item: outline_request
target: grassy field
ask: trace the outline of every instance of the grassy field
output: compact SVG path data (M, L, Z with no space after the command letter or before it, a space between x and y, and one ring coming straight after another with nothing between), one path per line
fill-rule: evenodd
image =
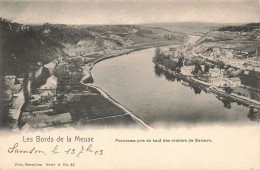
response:
M79 100L74 102L68 103L69 108L72 118L73 121L87 120L100 118L124 114L124 112L120 109L115 106L108 101L106 99L99 95L86 95L84 96L79 96Z

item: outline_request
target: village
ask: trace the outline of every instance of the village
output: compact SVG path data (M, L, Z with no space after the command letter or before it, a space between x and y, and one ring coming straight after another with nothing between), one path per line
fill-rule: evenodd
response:
M17 78L14 75L5 77L5 82L8 88L8 93L10 96L9 100L12 100L11 104L11 108L9 113L14 120L15 120L14 125L18 125L18 119L22 124L26 124L22 128L36 128L47 126L64 123L67 123L71 121L71 117L69 113L64 113L56 115L53 107L57 103L60 96L58 92L57 93L58 83L61 87L63 82L64 84L66 80L66 76L74 75L78 75L83 71L80 67L76 71L74 65L67 64L70 62L59 63L55 61L44 65L41 63L39 63L38 68L34 73L35 74L30 74L27 87L29 94L29 99L28 103L24 106L24 92L23 94L24 87L23 82L23 78ZM30 79L42 78L42 74L47 71L49 77L45 80L46 82L42 85L33 90L32 89L32 83ZM57 75L65 79L60 80L54 74L55 71L65 73L63 74L69 73L66 75ZM70 79L67 80L72 84L76 82Z
M256 44L256 48L246 49L249 51L241 50L237 50L229 46L229 48L223 47L224 48L207 46L209 44L203 45L193 45L196 41L199 44L202 38L198 38L195 42L191 43L187 43L182 46L173 46L169 48L161 48L161 55L173 62L178 64L171 66L168 63L168 67L176 71L176 73L169 71L174 74L179 73L189 79L206 87L207 91L213 91L219 94L224 94L224 96L229 96L234 99L240 99L251 106L255 106L259 113L260 99L259 79L260 71L260 29L254 29L253 33L249 33L254 39L252 42ZM163 61L159 67L168 71L167 66ZM248 34L242 33L244 37Z

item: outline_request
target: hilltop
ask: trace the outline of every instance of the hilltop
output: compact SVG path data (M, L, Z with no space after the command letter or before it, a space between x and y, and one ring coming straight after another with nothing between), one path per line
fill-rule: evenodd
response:
M176 41L180 42L184 40L186 35L182 33L173 32L165 29L133 25L112 25L92 26L82 25L78 26L72 25L47 24L41 25L25 25L13 22L3 19L0 20L1 31L0 35L1 41L1 72L0 70L1 75L5 75L12 74L16 75L21 74L27 69L33 69L37 62L41 62L44 64L57 59L68 56L86 55L98 52L110 52L110 51L124 48L139 44L163 41Z
M228 50L233 54L231 55L241 59L251 58L250 57L255 57L256 50L259 45L260 40L259 39L259 33L260 23L252 23L243 25L235 26L226 26L219 28L220 29L210 31L202 36L197 42L195 45L195 50L197 53L201 53L203 55L210 55L210 51L211 52L215 49L219 48L220 50L220 54L224 50Z
M255 30L256 29L260 29L260 23L250 23L248 24L236 26L233 25L229 26L222 27L217 30L219 31L224 31L239 32L250 32Z
M201 36L208 32L213 30L217 30L222 27L230 25L231 24L221 23L216 23L198 22L175 22L171 23L156 23L146 24L142 24L143 26L152 27L162 28L175 32L185 33L188 34Z
M32 29L39 32L41 35L61 44L65 47L64 52L70 56L76 56L80 55L85 56L89 54L98 53L109 53L114 50L125 48L129 48L132 46L140 44L156 42L163 41L176 41L181 42L185 39L186 35L183 33L179 33L159 28L153 28L141 26L133 25L104 25L96 26L78 25L80 26L72 25L61 25L45 24L41 26L33 26Z

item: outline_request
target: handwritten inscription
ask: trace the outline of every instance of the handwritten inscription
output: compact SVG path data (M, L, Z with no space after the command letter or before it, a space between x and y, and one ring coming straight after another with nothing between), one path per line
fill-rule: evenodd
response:
M13 146L9 147L8 152L10 153L14 153L19 154L17 153L24 154L45 154L46 156L46 152L41 150L37 150L34 146L33 148L28 150L22 149L21 150L18 146L20 145L17 143L16 142Z
M83 145L80 147L76 148L70 147L63 149L58 145L55 145L52 149L48 151L36 149L36 147L33 147L29 149L24 149L21 147L20 147L18 143L15 143L14 145L8 148L8 153L13 154L40 154L47 155L47 153L54 155L55 154L76 155L74 156L78 157L86 153L88 153L94 155L103 155L104 153L103 149L95 149L92 143L91 143L88 145Z
M69 148L65 150L64 151L66 155L70 154L72 155L76 155L78 158L79 156L80 155L87 152L88 153L93 153L95 155L103 155L103 150L94 150L93 148L93 144L90 144L86 147L82 145L83 146L79 149L73 148ZM56 145L52 151L50 152L53 154L57 154L63 152L61 151L60 150L59 145Z

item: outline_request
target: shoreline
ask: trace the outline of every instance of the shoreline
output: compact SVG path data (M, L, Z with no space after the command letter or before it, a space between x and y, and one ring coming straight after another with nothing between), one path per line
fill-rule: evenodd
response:
M190 83L199 84L199 85L201 89L201 85L202 86L207 89L214 94L222 96L224 96L231 99L235 101L238 101L247 105L250 107L251 107L255 108L259 110L260 108L260 103L251 99L247 99L240 97L242 96L238 96L235 94L229 94L225 93L218 88L210 85L210 84L205 83L192 77L190 79L186 76L180 73L177 73L166 68L162 65L158 64L154 62L154 64L158 66L158 67L172 75L177 76L179 76L182 80L187 82Z
M133 113L124 106L118 102L105 92L105 91L98 87L93 85L85 85L93 88L94 88L100 92L101 96L108 100L110 102L114 105L116 106L125 112L126 115L130 115L133 120L140 125L149 130L153 130L153 128L147 123Z
M104 60L112 58L121 56L126 54L130 54L130 53L146 49L160 47L174 45L176 44L166 44L162 45L150 45L145 47L141 47L137 48L139 47L132 49L130 49L126 48L122 50L127 50L129 51L125 51L120 53L120 52L116 54L113 54L108 56L102 57L92 62L88 71L90 75L91 76L92 76L91 73L91 71L95 64L96 64ZM82 67L84 67L88 64L86 64ZM140 44L138 45L142 45L144 44Z
M93 79L91 72L92 68L93 70L94 65L104 60L110 59L111 58L118 57L123 55L132 53L133 52L151 48L167 46L173 45L175 44L167 44L163 45L151 45L144 47L132 49L124 49L125 51L114 54L100 58L90 63L88 63L83 66L82 67L84 71L84 75L79 83L88 87L91 87L99 91L102 97L104 97L104 98L115 106L124 111L126 115L129 115L135 122L143 127L148 130L153 130L153 129L150 125L133 113L128 109L120 103L114 99L112 97L99 87L92 85L92 83L88 82L83 82L89 79ZM88 68L87 66L88 64Z

